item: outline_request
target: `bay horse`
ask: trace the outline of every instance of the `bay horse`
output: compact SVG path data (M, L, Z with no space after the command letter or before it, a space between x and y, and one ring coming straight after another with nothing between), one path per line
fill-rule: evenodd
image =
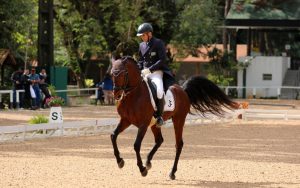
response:
M117 144L117 139L118 135L132 124L138 128L138 132L134 144L134 149L136 153L137 165L142 176L146 176L151 166L151 161L154 155L163 142L163 138L160 127L151 126L151 122L154 112L150 99L150 95L145 80L141 77L141 73L134 59L130 57L124 57L113 62L111 72L114 85L114 89L113 91L115 99L117 102L117 110L120 116L120 120L116 128L111 135L111 139L114 151L114 154L119 168L123 167L125 162L120 156ZM228 98L220 88L206 78L198 76L195 76L186 81L183 88L176 84L169 87L174 96L175 102L175 109L172 111L165 111L162 119L167 120L171 118L174 126L176 141L176 152L174 164L169 176L173 181L175 178L175 173L177 170L177 166L183 146L183 142L182 135L186 117L188 113L191 113L190 108L191 106L197 111L203 114L208 112L220 116L224 115L224 111L223 107L230 109L235 109L237 104ZM144 167L140 153L141 143L149 126L154 134L155 143L154 146L147 156L146 162Z

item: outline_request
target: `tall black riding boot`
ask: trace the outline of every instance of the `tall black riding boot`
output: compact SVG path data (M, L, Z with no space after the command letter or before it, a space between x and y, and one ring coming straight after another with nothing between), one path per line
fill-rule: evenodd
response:
M164 108L164 98L160 99L158 99L157 102L157 114L156 112L157 116L157 120L156 124L159 128L160 127L164 124L164 121L162 117Z

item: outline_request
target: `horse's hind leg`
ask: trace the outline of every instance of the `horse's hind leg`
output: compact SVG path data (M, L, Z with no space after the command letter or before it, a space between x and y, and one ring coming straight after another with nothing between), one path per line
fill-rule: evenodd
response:
M147 171L146 167L143 166L142 160L140 154L140 150L142 141L144 137L148 127L146 126L141 126L143 127L139 127L138 132L134 145L134 149L136 153L137 162L137 166L138 166L142 176L146 176L147 175Z
M124 160L120 157L120 153L118 149L117 142L117 138L119 134L120 133L124 130L129 127L130 123L127 121L121 119L121 120L118 125L116 129L115 129L111 135L111 139L114 151L114 154L116 158L119 168L122 168L124 165Z
M177 167L180 156L183 146L183 140L182 138L183 128L185 121L185 117L182 117L182 114L181 117L173 117L172 121L173 121L175 133L176 141L176 154L175 159L172 170L171 171L169 175L172 180L176 179L175 178L175 174L177 170Z
M162 136L161 129L156 127L155 125L151 127L151 129L154 135L155 140L155 144L151 151L150 152L147 157L146 166L146 168L149 170L150 169L152 165L151 166L151 161L154 155L163 142L163 138Z

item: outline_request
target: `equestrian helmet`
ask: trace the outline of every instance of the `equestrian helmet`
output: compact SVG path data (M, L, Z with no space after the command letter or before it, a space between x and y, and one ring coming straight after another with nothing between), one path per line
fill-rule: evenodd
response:
M153 28L151 24L149 23L144 23L142 24L138 27L137 36L140 36L144 34L142 33L149 32L153 32Z

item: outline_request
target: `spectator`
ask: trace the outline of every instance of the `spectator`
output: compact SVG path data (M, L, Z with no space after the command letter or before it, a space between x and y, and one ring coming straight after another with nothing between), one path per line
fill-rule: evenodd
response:
M47 75L46 70L44 69L42 69L39 75L40 83L39 81L39 86L44 96L44 99L43 99L41 107L44 108L45 108L45 104L47 99L50 98L51 98L50 92L49 92L48 88L48 84L46 83Z
M34 98L33 94L31 95L33 99L32 100L32 109L35 110L39 108L40 108L40 101L41 99L40 94L40 90L39 85L40 79L38 74L36 74L36 71L34 67L31 70L31 75L30 73L29 79L31 83L31 86L34 91L35 96Z
M113 82L111 78L110 74L106 73L103 81L103 89L104 97L106 104L112 105L114 104L113 93Z
M16 94L17 90L22 90L23 88L22 77L24 70L23 68L19 68L17 71L13 72L12 76L11 74L11 79L13 83L13 107L17 107L16 98ZM19 103L20 101L19 106L21 108L23 108L23 92L19 92L20 96L19 94Z
M25 91L23 97L23 107L26 108L32 108L31 103L31 101L32 97L31 99L30 88L31 82L29 78L29 69L25 69L24 72L24 74L22 76L22 81L24 88Z
M101 105L105 104L104 103L104 98L103 87L102 89L103 85L101 82L100 82L96 84L96 86L98 89L98 90L96 98L96 104L95 102L96 106L99 99Z

